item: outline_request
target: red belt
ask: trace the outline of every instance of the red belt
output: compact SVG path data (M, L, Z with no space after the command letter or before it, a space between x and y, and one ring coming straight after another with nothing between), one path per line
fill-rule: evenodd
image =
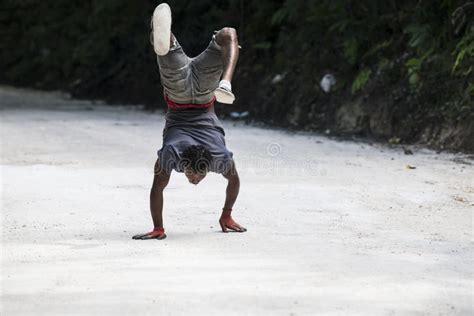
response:
M214 105L216 99L214 95L210 102L202 104L185 104L177 103L169 99L167 95L165 94L164 93L164 98L167 104L170 109L193 109L208 108Z

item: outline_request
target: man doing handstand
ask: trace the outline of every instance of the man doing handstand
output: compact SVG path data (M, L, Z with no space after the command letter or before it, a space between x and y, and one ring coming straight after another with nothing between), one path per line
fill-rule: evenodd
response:
M209 45L201 54L194 58L187 57L171 30L171 9L166 3L162 3L155 9L152 19L152 42L157 57L164 94L168 107L163 135L163 144L154 167L154 177L150 197L150 206L154 227L153 231L135 236L132 239L166 239L162 216L163 206L163 192L169 181L172 170L184 173L190 183L197 185L209 171L222 174L228 181L225 202L219 222L223 232L232 231L245 233L246 229L234 221L231 215L232 209L239 192L240 181L233 158L233 153L226 148L224 130L214 111L214 101L230 104L235 100L231 87L232 76L238 59L239 49L236 32L234 28L224 28L214 34Z

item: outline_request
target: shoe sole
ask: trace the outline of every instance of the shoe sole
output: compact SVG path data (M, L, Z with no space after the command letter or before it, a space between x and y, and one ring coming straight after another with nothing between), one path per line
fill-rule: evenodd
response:
M160 56L166 55L169 51L170 47L171 27L172 19L171 14L171 10L168 4L162 3L155 8L152 19L153 44L155 53Z
M218 102L226 104L231 104L234 102L235 98L235 96L230 92L220 87L216 89L214 93L217 101Z

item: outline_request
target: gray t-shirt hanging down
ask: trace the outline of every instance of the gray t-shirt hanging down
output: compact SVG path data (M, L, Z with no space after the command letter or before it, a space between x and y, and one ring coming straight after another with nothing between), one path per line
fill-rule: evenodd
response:
M166 125L163 132L163 146L158 152L161 167L169 173L173 170L180 172L184 172L183 163L181 156L182 152L190 145L203 145L208 149L212 156L212 160L210 164L209 171L217 173L225 173L231 169L233 153L226 148L225 139L225 133L222 126L215 113L206 109L194 109L190 110L169 110L166 116Z

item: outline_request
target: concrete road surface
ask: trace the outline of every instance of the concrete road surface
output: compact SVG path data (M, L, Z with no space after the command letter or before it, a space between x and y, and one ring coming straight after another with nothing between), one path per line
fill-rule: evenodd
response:
M148 200L156 152L160 148L164 116L130 107L112 107L93 102L73 100L62 94L39 92L2 87L0 91L1 145L1 315L360 315L473 315L473 246L474 166L469 157L415 148L414 155L405 155L401 148L389 148L383 145L334 140L304 133L291 133L225 121L227 145L233 152L241 177L241 193L235 207L235 218L249 230L245 234L221 233L217 221L223 204L226 181L221 175L212 174L197 186L189 184L183 174L173 174L165 193L165 226L169 238L162 241L134 241L130 236L152 229Z

